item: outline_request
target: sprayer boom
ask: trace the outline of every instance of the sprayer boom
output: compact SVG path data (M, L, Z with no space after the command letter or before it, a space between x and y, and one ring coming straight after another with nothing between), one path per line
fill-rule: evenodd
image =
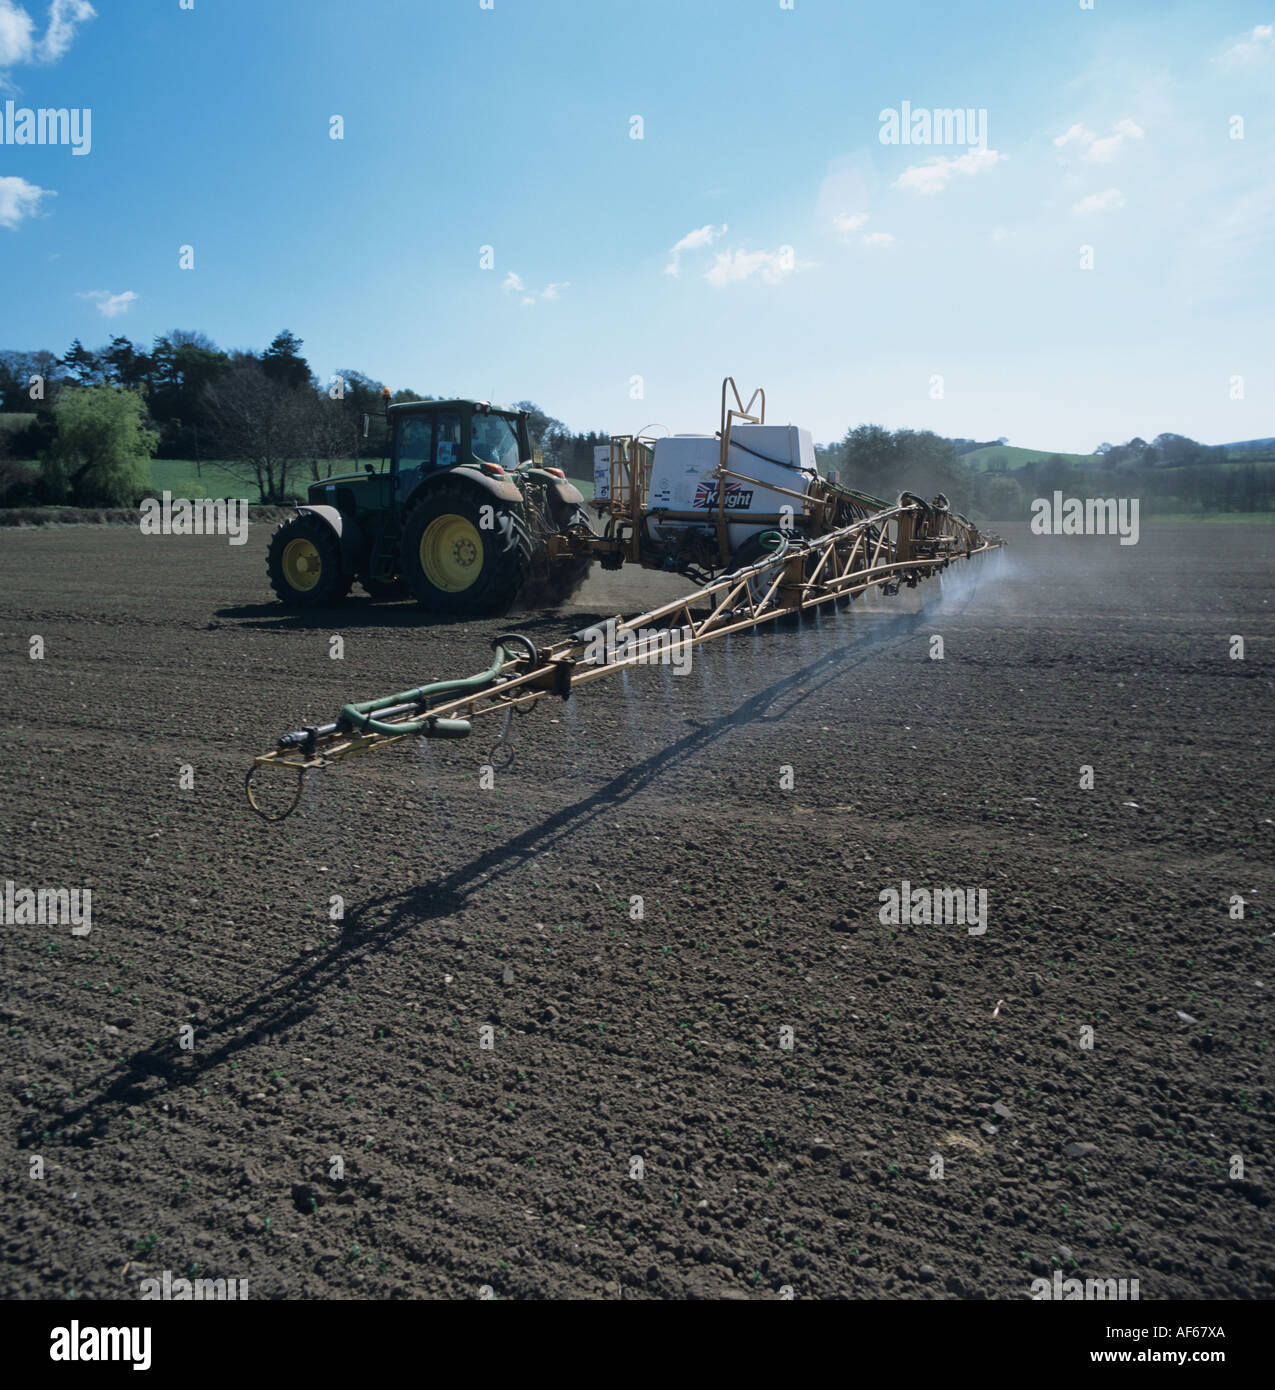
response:
M780 532L766 533L771 553L681 598L629 619L618 617L575 633L543 650L524 634L510 633L493 639L493 664L474 676L431 684L364 703L346 705L334 721L284 734L271 751L256 757L245 779L249 804L267 821L286 819L299 803L307 773L409 738L466 738L480 720L494 727L493 716L505 716L496 748L506 745L511 715L527 711L547 695L568 699L576 688L639 664L651 664L663 650L681 651L806 610L843 603L874 587L890 595L905 584L911 587L959 560L973 561L1003 544L996 536L985 536L938 497L932 504L904 493L897 503L814 539L793 539ZM259 803L252 784L260 772L295 772L292 799L277 813Z

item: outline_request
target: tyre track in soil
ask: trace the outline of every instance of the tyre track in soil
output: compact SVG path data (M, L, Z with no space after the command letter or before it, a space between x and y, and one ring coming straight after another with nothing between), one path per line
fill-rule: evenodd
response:
M244 547L92 527L6 536L0 551L4 748L0 880L94 887L92 936L5 926L4 1288L9 1297L132 1297L139 1279L164 1270L248 1278L254 1297L379 1297L684 1297L935 1297L1022 1298L1042 1273L1140 1278L1143 1297L1270 1297L1275 1278L1267 1167L1270 1155L1270 548L1259 526L1218 547L1210 527L1149 531L1134 549L1017 537L1007 575L918 618L871 612L707 649L686 680L650 671L520 721L518 760L489 793L476 785L481 744L400 749L317 778L300 816L272 830L244 812L242 770L276 735L365 696L480 668L495 623L421 626L409 604L296 618L264 602L264 532ZM880 925L878 893L902 881L987 887L990 930ZM502 625L553 635L668 595L659 576L598 575L566 614ZM1174 551L1216 566L1184 589L1174 577ZM1228 633L1248 635L1246 661L1225 660ZM196 791L176 791L180 764L195 766ZM30 633L45 636L45 661L26 659ZM1233 892L1249 897L1243 922L1225 912ZM1095 766L1095 791L1076 789L1080 764ZM332 892L347 900L342 923L327 919ZM944 662L928 659L932 631L945 636Z

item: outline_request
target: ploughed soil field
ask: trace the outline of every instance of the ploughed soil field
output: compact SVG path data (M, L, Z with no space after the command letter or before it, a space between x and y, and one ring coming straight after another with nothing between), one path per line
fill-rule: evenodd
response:
M137 1298L143 1278L242 1278L250 1298L1030 1298L1036 1278L1136 1279L1141 1300L1275 1296L1271 754L1275 549L1270 528L1147 524L1139 544L1010 533L1006 563L840 615L696 649L692 670L644 669L542 704L514 724L515 762L481 785L496 728L463 742L403 744L312 777L301 812L274 827L251 815L241 793L248 762L285 731L332 718L343 704L486 668L492 635L517 628L546 640L677 592L675 581L637 571L595 576L559 613L449 624L355 597L339 608L299 617L269 601L263 524L241 548L214 537L144 537L130 527L77 527L0 535L0 887L91 889L91 931L3 922L2 1292L16 1298ZM881 921L883 892L985 891L986 931L934 920Z

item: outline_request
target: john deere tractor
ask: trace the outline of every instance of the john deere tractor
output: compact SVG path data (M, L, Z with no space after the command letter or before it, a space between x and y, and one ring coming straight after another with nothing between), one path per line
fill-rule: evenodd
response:
M526 413L465 399L386 405L387 451L379 466L313 483L298 515L277 528L269 545L268 568L272 588L284 603L307 608L340 602L356 579L373 600L413 596L427 609L452 614L504 613L522 594L532 603L566 597L583 580L592 562L590 526L583 496L558 469L542 467L531 449Z

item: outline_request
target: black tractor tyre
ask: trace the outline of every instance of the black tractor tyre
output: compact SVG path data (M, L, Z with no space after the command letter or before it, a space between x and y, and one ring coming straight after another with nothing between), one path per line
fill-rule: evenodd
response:
M561 604L575 596L586 580L593 566L594 556L590 554L582 556L573 556L560 562L550 574L550 597L553 604ZM592 532L587 512L583 507L576 506L562 519L561 530L566 531L578 525Z
M412 595L426 608L440 613L488 615L505 613L511 607L531 566L532 545L520 509L462 482L445 481L430 489L413 509L403 526L400 563L402 575Z
M295 607L323 607L339 603L349 592L352 580L343 563L340 541L326 521L312 513L303 513L281 524L272 535L268 549L267 566L271 587L284 604Z
M588 554L569 556L556 562L551 568L527 575L516 599L516 607L531 611L559 607L576 595L593 567L594 555ZM591 533L595 534L584 508L577 506L562 509L559 519L559 530L565 532L576 526L582 526Z

